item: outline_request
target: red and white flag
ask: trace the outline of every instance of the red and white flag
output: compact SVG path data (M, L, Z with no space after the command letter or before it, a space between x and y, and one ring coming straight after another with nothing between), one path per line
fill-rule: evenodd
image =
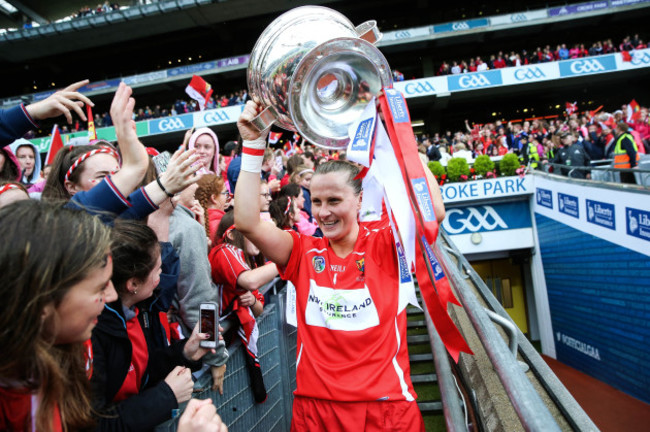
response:
M87 114L88 128L88 137L89 141L97 140L97 136L96 129L94 122L94 118L92 112L91 106L87 104L86 105Z
M210 84L207 83L204 79L197 75L193 75L191 80L189 84L185 90L188 95L199 103L200 110L204 110L209 99L213 91Z
M578 109L577 102L569 103L571 102L566 102L565 105L565 109L568 115L570 115L577 111Z
M640 106L635 100L632 100L627 106L627 116L626 121L629 123L636 121L640 118L641 115Z
M51 136L52 136L50 146L45 161L45 165L51 165L53 162L56 155L61 148L63 148L63 142L57 125L55 124L53 128Z
M270 131L268 140L269 144L275 144L278 142L282 135L282 132L271 132Z

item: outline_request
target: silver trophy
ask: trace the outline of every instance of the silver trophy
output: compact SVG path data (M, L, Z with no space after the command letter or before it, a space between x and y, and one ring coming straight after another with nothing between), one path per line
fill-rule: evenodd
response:
M285 129L297 132L309 142L328 149L344 149L349 141L347 129L359 116L371 98L392 83L392 75L387 60L374 44L382 38L375 21L368 21L356 27L343 15L331 9L318 6L306 6L292 9L276 19L266 28L257 41L251 54L247 75L249 94L260 101L266 109L252 122L260 131L275 123Z

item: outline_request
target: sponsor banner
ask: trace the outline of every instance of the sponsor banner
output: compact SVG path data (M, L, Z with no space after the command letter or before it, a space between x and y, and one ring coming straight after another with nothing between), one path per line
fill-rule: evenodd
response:
M591 345L575 338L562 333L558 331L556 334L556 339L558 344L562 344L571 349L581 353L588 356L597 361L601 361L600 353L598 348Z
M147 83L155 81L162 80L167 78L167 71L166 70L162 71L158 71L126 77L122 80L129 86L136 85L142 83Z
M247 66L251 55L244 55L242 56L234 57L230 58L222 59L216 61L217 68L222 68L234 66Z
M82 93L87 93L100 90L110 89L119 87L120 79L113 79L111 80L107 80L95 82L92 82L80 88L78 91Z
M613 71L617 69L615 55L611 54L572 60L566 60L559 62L560 74L561 77L565 77L578 76Z
M167 70L167 75L170 77L181 75L199 74L204 71L215 69L217 68L217 61L209 61L211 62L206 62L184 66L173 68Z
M149 130L150 134L158 134L186 130L193 126L193 114L184 114L179 116L167 117L149 120Z
M500 85L502 84L501 70L488 70L490 71L460 74L447 76L448 84L449 91L458 91L469 90Z
M489 20L486 18L479 18L481 19L476 19L460 21L436 25L433 25L433 33L441 33L462 31L489 26Z
M627 70L648 67L650 67L650 49L643 49L641 50L636 50L630 51L631 61L623 61L622 55L620 53L616 53L615 56L617 69L622 70Z
M437 77L434 77L398 82L393 83L394 88L402 92L407 98L411 98L434 95L440 93L444 93L448 92L447 77L441 76Z
M51 90L51 91L42 92L33 94L32 97L33 102L36 102L45 99L55 93L55 90Z
M423 27L419 27L400 30L387 32L383 33L383 36L380 42L380 46L384 44L392 42L395 43L402 43L407 42L411 39L417 39L430 36L432 32L430 26Z
M617 7L626 6L650 2L650 0L610 0L610 6L613 7Z
M557 62L552 62L550 63L544 63L528 65L517 67L510 67L501 69L502 80L504 85L524 84L526 83L537 82L560 78L560 74L558 64Z
M586 199L587 218L587 222L601 226L616 231L616 225L614 215L615 209L613 204L603 202L594 200Z
M524 195L533 193L533 179L530 175L523 177L506 177L461 183L450 183L446 184L440 188L444 202L449 203L506 197Z
M533 202L535 212L579 231L583 232L650 257L650 194L641 192L636 193L622 190L584 186L576 182L570 184L564 181L535 176L536 198ZM557 205L547 206L549 200ZM552 200L557 195L557 200Z
M548 15L552 17L553 16L560 16L573 14L580 13L590 12L598 10L607 9L609 6L609 2L605 0L606 1L601 1L589 2L573 5L567 5L562 7L552 8L548 9Z
M580 215L579 208L578 198L576 196L560 193L558 193L558 208L560 212L578 219Z
M646 211L636 208L626 207L626 230L628 235L650 242L650 211Z
M453 235L481 232L489 232L532 227L528 201L519 201L515 202L487 205L472 205L465 207L456 207L447 209L445 218L442 225L446 232Z
M310 287L305 314L306 325L328 328L334 330L353 331L364 330L379 325L378 311L367 287L360 289L336 289L329 287L322 287L316 284L314 280L310 280Z
M244 107L244 105L237 105L224 108L195 112L193 114L193 125L198 128L223 124L234 123L236 122Z
M509 25L518 23L522 23L544 19L548 18L548 12L545 10L537 10L533 11L514 13L506 15L502 15L491 17L489 19L491 26L505 25Z

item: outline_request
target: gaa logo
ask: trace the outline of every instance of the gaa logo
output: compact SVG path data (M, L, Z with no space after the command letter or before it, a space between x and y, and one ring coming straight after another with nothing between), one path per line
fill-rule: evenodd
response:
M458 83L461 88L471 88L482 87L491 85L490 81L482 74L476 75L469 75L463 76L459 79Z
M644 52L640 53L639 51L635 51L631 63L632 65L649 64L650 64L650 55L648 52Z
M588 60L579 60L572 63L570 67L571 72L576 74L597 72L601 71L605 71L605 69L599 61L594 59Z
M466 232L492 231L496 229L508 229L508 226L495 209L491 206L481 206L482 210L475 207L467 207L463 209L454 208L447 211L447 216L443 222L443 226L449 234L458 234Z
M162 131L171 131L186 128L183 122L180 118L174 117L170 118L164 119L158 123L158 128Z
M462 22L456 22L452 24L452 29L455 31L463 30L467 30L471 28L470 27L468 23L464 21Z
M530 80L545 78L546 76L542 70L538 67L534 67L536 68L519 69L514 72L515 79L519 81Z
M523 22L528 21L528 20L525 14L514 14L510 16L511 23L512 22L514 23L519 22Z
M428 80L423 82L418 82L417 84L411 83L407 84L404 91L408 94L418 94L435 93L435 89Z
M203 119L206 124L212 124L225 122L230 121L228 114L223 110L218 110L214 111L208 112L204 115Z

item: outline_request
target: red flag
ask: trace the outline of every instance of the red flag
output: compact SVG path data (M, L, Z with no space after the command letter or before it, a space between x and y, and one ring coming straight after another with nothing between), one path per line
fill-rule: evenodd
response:
M624 62L631 62L632 58L632 57L629 51L621 51L622 59Z
M213 91L210 84L207 83L204 79L197 75L193 75L191 81L185 90L188 95L199 103L200 110L204 110L207 103Z
M640 106L634 99L628 104L627 109L627 122L630 123L638 120L641 115Z
M268 140L270 144L274 144L278 142L282 135L282 132L270 132L269 135L269 140Z
M92 109L90 105L86 104L87 115L88 125L88 137L89 141L96 140L97 140L97 136L94 122L94 118L92 113Z
M55 124L53 128L51 136L52 136L50 145L45 161L45 165L51 165L53 162L56 155L61 148L63 148L63 142L57 125Z
M566 102L565 105L565 109L568 115L570 115L577 111L578 107L577 106L577 102L569 103L571 102Z

